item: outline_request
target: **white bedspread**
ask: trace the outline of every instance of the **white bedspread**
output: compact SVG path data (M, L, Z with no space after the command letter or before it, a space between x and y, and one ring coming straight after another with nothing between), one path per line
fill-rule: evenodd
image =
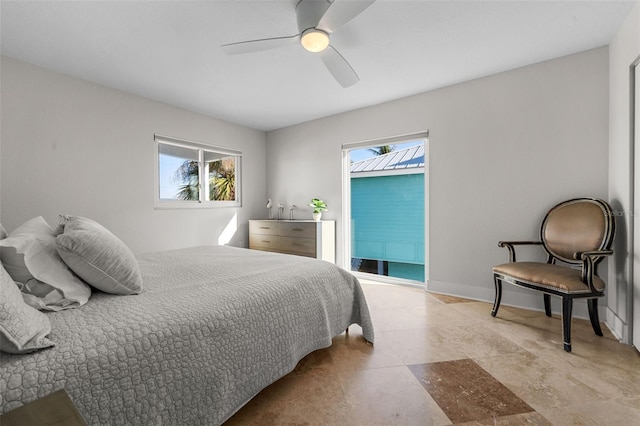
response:
M334 265L313 259L219 246L208 246L148 254L137 256L145 284L141 295L123 296L94 293L88 303L80 308L47 314L51 320L52 332L49 337L56 343L56 347L27 355L0 354L0 412L4 412L64 387L89 424L118 425L220 425L262 389L293 370L299 360L312 351L331 345L331 339L354 323L362 326L364 337L373 343L373 329L365 299L357 279Z

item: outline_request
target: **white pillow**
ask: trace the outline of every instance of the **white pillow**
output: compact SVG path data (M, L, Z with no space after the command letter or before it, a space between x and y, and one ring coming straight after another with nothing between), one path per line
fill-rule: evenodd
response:
M143 283L138 263L130 249L117 237L101 225L91 219L74 216L60 215L61 223L64 229L63 233L56 237L58 252L67 265L79 276L92 286L104 292L113 294L124 295L138 294L142 291Z
M51 331L50 321L48 317L25 303L20 291L3 266L0 264L0 306L0 351L13 354L23 354L56 345L46 337Z
M56 311L81 306L87 302L91 294L91 290L89 286L73 274L57 253L55 237L51 228L42 217L37 217L28 221L9 234L8 238L0 240L0 257L8 273L21 289L25 302L37 309Z

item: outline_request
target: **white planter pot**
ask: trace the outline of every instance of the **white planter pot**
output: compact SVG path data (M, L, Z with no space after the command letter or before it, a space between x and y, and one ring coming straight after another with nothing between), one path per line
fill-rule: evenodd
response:
M313 217L314 221L319 221L321 220L322 212L317 212L319 213L313 213Z

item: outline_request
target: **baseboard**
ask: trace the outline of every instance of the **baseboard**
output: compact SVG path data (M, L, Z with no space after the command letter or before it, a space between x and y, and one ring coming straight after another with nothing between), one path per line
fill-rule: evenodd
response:
M454 296L493 303L495 295L495 288L482 287L453 283L432 280L428 280L426 284L427 291ZM536 291L514 286L506 283L503 286L503 291L501 305L512 306L537 311L544 312L544 304L542 294ZM585 299L574 300L573 311L573 318L589 319L588 308ZM606 306L598 305L598 311L599 317L602 322L606 317L605 324L611 329L609 322L609 310ZM561 299L558 297L551 297L551 304L552 312L561 315ZM610 331L616 335L614 329Z
M623 343L630 344L629 337L629 333L628 326L617 314L607 307L606 310L606 318L605 323L614 336Z
M494 288L489 289L489 288L453 283L431 280L427 280L426 285L427 291L442 294L465 298L474 300L485 301L493 303L494 297Z

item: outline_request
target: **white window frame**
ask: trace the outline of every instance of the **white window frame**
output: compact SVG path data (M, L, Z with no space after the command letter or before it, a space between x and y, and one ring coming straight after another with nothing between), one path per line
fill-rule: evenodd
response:
M154 208L159 209L207 208L236 207L242 207L241 194L242 181L241 164L242 152L227 148L155 134L154 141L155 146L154 153L155 172L154 177L154 189L155 193L154 202ZM159 174L160 168L159 164L160 150L160 145L171 145L184 148L196 150L198 152L199 176L199 200L169 200L160 198L160 179ZM208 171L204 161L204 157L205 151L227 156L231 156L235 158L235 192L236 200L230 201L206 200L205 197L209 192Z

